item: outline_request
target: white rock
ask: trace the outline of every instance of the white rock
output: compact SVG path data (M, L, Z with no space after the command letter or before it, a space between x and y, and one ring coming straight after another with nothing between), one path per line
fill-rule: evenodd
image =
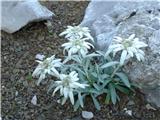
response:
M37 59L42 60L46 57L45 56L41 54L38 54L34 57Z
M61 103L61 100L59 99L58 98L57 103Z
M35 94L32 98L31 102L33 105L37 105L37 96Z
M129 109L125 108L122 110L126 111L124 112L130 116L132 116L132 110L127 110Z
M124 111L129 115L132 116L132 111L130 110L126 110L128 111Z
M23 27L30 22L35 21L39 21L51 18L53 15L53 13L39 3L38 0L32 0L14 1L5 1L3 0L2 3L2 17L1 29L9 33L13 33L17 31Z
M86 119L92 119L94 116L92 112L84 111L82 111L82 117Z
M19 94L17 90L15 93L15 96L19 96L17 95Z
M149 104L147 104L146 107L148 110L157 110Z

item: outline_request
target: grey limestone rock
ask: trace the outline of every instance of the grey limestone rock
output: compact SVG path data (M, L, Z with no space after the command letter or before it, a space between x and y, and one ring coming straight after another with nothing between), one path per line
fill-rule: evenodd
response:
M21 1L2 1L2 18L1 29L9 33L13 33L17 31L23 27L30 22L37 21L45 20L51 18L53 15L53 13L45 7L41 5L38 1L39 0L25 0Z
M80 25L83 26L88 26L91 30L96 42L97 49L106 50L112 41L113 37L116 36L127 37L132 34L136 34L136 37L148 44L148 47L144 50L146 54L144 63L138 62L132 61L132 65L128 65L124 68L127 72L131 81L136 82L140 85L142 86L142 92L144 92L148 101L154 104L158 107L160 107L160 51L160 1L156 0L158 1L140 2L129 2L121 1L115 2L117 1L98 1L91 1L89 4L87 10L86 8L86 13L82 22Z

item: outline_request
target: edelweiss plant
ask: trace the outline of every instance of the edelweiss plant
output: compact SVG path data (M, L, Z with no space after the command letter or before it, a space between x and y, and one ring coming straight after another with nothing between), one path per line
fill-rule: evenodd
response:
M133 34L128 37L130 38L125 39L120 38L122 37L115 37L113 40L113 41L112 45L110 45L108 50L106 54L107 57L109 53L113 52L113 56L115 56L117 52L122 51L120 61L120 62L123 66L125 60L130 58L136 56L137 60L140 61L144 61L144 57L145 53L140 49L147 46L148 45L143 42L139 41L139 39L137 38L135 38L135 34Z
M87 27L73 26L75 27L69 26L67 26L67 29L59 35L61 36L65 35L65 38L70 39L82 38L83 37L90 39L93 41L93 37L91 36L89 28Z
M55 55L52 56L48 58L47 58L43 61L36 60L39 64L35 70L34 71L32 75L34 77L39 77L39 79L37 83L38 86L40 82L44 79L45 79L46 75L47 74L55 76L58 76L59 74L59 73L56 68L57 68L61 67L62 63L61 62L60 63L61 59L55 59Z
M84 56L88 53L88 49L91 49L92 46L94 49L94 46L90 43L85 40L88 40L88 38L82 38L82 36L72 39L69 39L69 42L67 43L65 43L61 46L65 48L63 49L68 51L68 56L71 56L72 54L79 53L83 56Z
M53 91L53 97L59 90L62 105L69 99L74 106L74 110L76 110L80 107L84 107L85 103L84 104L85 98L90 96L96 108L100 111L100 105L99 101L98 96L102 95L106 95L105 102L108 105L111 101L114 105L115 103L120 100L120 96L117 94L120 92L128 94L133 90L134 84L130 83L127 76L122 69L126 60L135 56L139 61L144 60L145 53L140 49L147 46L146 44L142 42L137 38L133 35L126 39L119 37L115 37L112 43L106 52L100 51L95 51L93 45L89 41L89 40L93 41L93 37L91 36L90 31L87 27L73 26L69 26L66 30L60 34L60 36L64 35L68 42L63 44L62 47L64 47L64 54L66 58L61 64L61 59L55 59L55 55L42 61L38 61L39 65L38 66L33 73L33 76L39 77L38 84L46 77L46 74L56 77L57 80L55 80L51 83L48 91ZM119 52L121 52L120 61L115 61L114 56ZM114 54L110 56L110 53Z
M62 103L62 105L65 103L68 98L69 97L72 104L74 105L74 99L73 95L74 97L73 93L75 89L81 88L85 89L84 88L89 85L85 84L81 84L77 81L79 81L78 74L77 72L73 71L68 75L62 74L59 75L59 77L60 81L55 81L55 85L57 86L55 89L53 93L53 97L55 93L59 90L60 90L60 94L63 96L64 96Z

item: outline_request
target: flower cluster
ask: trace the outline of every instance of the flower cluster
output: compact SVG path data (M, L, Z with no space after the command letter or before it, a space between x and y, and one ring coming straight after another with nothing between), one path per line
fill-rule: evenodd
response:
M110 45L106 54L106 56L112 52L114 57L118 51L119 52L122 51L121 55L120 60L121 65L123 65L125 60L135 56L136 57L138 61L143 61L144 59L144 57L145 53L140 49L147 46L148 45L143 42L138 40L140 39L136 38L135 39L135 34L133 34L128 37L130 38L125 39L120 38L122 37L115 37L113 40L113 41L112 45Z
M43 61L36 60L39 64L35 70L34 71L32 75L34 77L39 77L38 84L37 82L38 86L40 82L44 79L45 79L46 75L47 74L55 76L58 76L59 74L59 72L55 69L61 67L62 63L61 64L61 59L55 59L55 55L52 56L48 58L47 58Z
M74 71L73 71L68 75L64 74L60 74L56 68L58 68L62 66L61 59L55 59L55 55L54 55L50 57L45 59L44 61L38 61L37 59L37 61L39 64L35 70L34 71L32 75L34 77L39 77L39 79L37 83L38 86L42 80L45 79L46 75L47 74L52 75L58 78L59 79L60 79L59 81L55 81L54 87L55 86L56 86L55 91L54 89L53 95L59 90L60 90L60 94L65 97L63 98L62 103L63 104L64 104L68 98L69 97L72 104L74 104L74 99L73 94L74 90L80 88L84 89L84 88L89 85L85 84L81 84L78 82L77 81L79 80L78 75L78 73Z
M68 75L64 74L60 74L59 77L60 81L55 81L56 87L53 93L53 97L55 93L59 90L60 90L60 94L65 97L63 98L62 103L63 104L64 104L68 98L69 97L72 104L74 105L74 99L73 95L74 97L73 92L74 90L80 88L84 89L84 88L89 85L85 84L81 84L78 82L79 78L78 77L78 73L74 71L73 71Z
M75 93L77 89L83 89L89 85L85 84L82 84L77 81L79 81L78 74L76 71L71 71L68 75L66 74L61 74L57 68L62 69L62 66L61 59L57 59L56 60L55 55L52 56L41 61L39 60L35 60L39 63L37 67L34 71L32 75L34 77L39 77L37 84L38 86L42 80L45 79L47 74L58 78L59 80L60 81L55 81L54 84L55 88L53 92L53 96L59 89L60 91L60 95L63 96L62 104L64 104L69 97L72 104L74 104L74 91ZM89 29L86 27L82 27L76 26L74 27L68 26L68 29L61 34L62 35L68 34L66 36L69 42L62 45L64 48L64 50L67 50L68 54L68 56L71 56L72 54L79 53L83 56L84 56L88 53L88 49L89 49L94 46L85 40L93 40L89 32Z
M77 53L83 55L81 56L85 56L88 52L89 49L91 49L91 47L94 48L94 46L88 42L86 41L88 40L92 40L93 42L93 38L90 34L90 30L86 27L74 26L75 27L69 26L68 27L65 31L60 34L60 36L65 35L67 35L64 37L68 39L68 42L63 44L62 47L64 47L64 51L67 50L68 52L68 54L69 58L72 54L76 54Z
M88 53L88 49L91 49L91 47L95 47L93 45L86 41L87 39L88 41L88 38L84 38L78 37L80 38L73 39L69 39L69 42L63 44L63 45L61 46L65 48L63 49L68 51L68 56L71 56L73 54L79 53L83 56L84 56Z
M59 35L61 36L65 35L65 38L70 39L75 39L84 37L89 39L93 41L93 37L91 36L90 31L88 27L73 26L67 26L67 29Z

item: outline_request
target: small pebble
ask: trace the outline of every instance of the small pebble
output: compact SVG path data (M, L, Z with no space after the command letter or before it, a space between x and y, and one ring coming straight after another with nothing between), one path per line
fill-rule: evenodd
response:
M86 119L92 119L94 116L92 112L84 111L82 111L82 117Z
M128 110L124 112L126 113L131 116L132 116L132 111L131 110Z
M33 105L37 105L37 99L36 95L34 95L31 101L31 102Z
M34 57L37 59L42 60L46 57L45 56L41 54L38 54Z
M147 104L146 107L148 110L157 110L149 104Z
M56 101L58 102L56 103L61 103L60 99Z
M16 91L15 94L15 96L18 96L18 91Z
M132 116L132 110L127 110L129 109L125 108L122 110L126 111L124 112L130 116Z

